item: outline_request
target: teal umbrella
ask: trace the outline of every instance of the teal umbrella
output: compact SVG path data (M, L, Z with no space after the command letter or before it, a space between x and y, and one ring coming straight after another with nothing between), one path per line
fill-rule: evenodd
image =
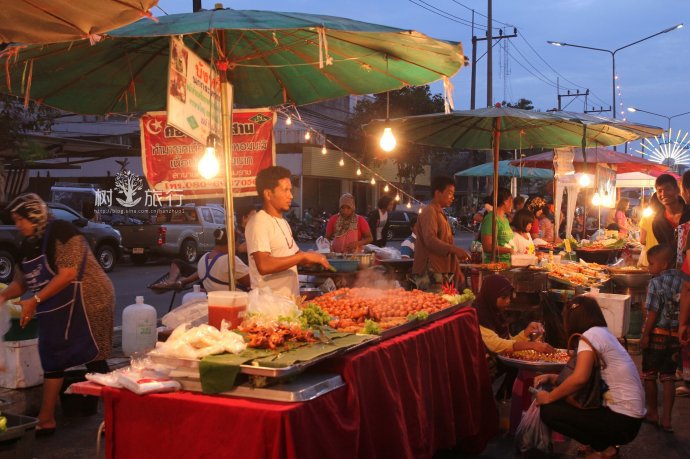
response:
M552 179L554 175L553 170L539 168L527 167L511 164L519 162L515 160L504 160L498 162L498 176L507 177L513 177L535 179ZM494 170L493 163L486 163L455 173L455 177L486 177L494 175Z
M42 46L8 47L0 56L5 58L6 78L0 78L0 91L33 99L54 107L82 114L120 113L165 110L170 40L171 36L182 36L185 44L203 59L214 62L234 88L234 102L240 107L261 107L289 104L301 105L352 94L369 94L424 84L455 75L465 62L461 44L437 40L418 32L331 16L251 10L217 9L159 17L157 22L142 20L105 34L100 42L93 46L86 40Z

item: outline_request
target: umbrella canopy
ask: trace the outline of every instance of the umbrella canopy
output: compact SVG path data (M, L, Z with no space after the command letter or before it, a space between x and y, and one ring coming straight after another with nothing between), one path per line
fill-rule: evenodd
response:
M0 42L30 43L35 44L64 42L89 38L95 39L97 35L133 22L144 16L150 16L149 10L158 3L158 0L98 0L96 7L94 0L58 0L44 1L15 0L4 2L0 11L0 22L2 26L0 33Z
M663 129L642 125L635 125L625 122L605 124L601 118L578 118L566 112L541 112L505 107L492 107L480 109L454 112L447 114L433 114L385 120L375 120L363 127L368 134L376 135L383 131L384 126L391 127L398 141L449 148L483 150L492 149L494 144L495 122L500 118L500 148L505 150L524 148L555 148L567 146L581 146L583 141L583 126L587 125L586 146L615 145L645 137L659 134Z
M618 173L635 172L642 172L650 174L656 173L657 175L668 170L667 166L652 162L638 157L604 148L588 148L586 151L588 164L603 163L611 165L615 165ZM553 168L554 151L549 151L524 158L520 161L512 161L513 166L521 162L522 166L545 168ZM576 166L584 163L582 149L576 148L574 151L574 162Z
M656 177L651 175L640 172L629 172L616 175L616 182L615 186L618 188L643 188L654 187Z
M88 41L42 46L8 48L5 52L9 68L7 78L0 78L0 91L32 98L45 104L78 113L96 114L165 110L170 37L183 35L185 44L204 59L227 66L227 79L234 87L234 103L246 107L261 107L292 103L300 105L352 94L369 94L400 88L407 85L421 85L454 75L465 62L461 44L435 40L417 32L330 16L246 10L219 9L161 17L158 22L144 20L108 33L97 45L91 47ZM218 55L225 48L227 55Z
M539 168L521 167L518 165L513 165L513 160L504 160L498 162L498 175L505 177L517 177L537 179L552 179L554 175L553 170ZM486 163L455 173L455 177L481 177L494 176L493 163Z
M379 136L385 127L390 127L399 141L447 148L483 150L492 148L494 159L494 208L497 204L498 187L499 149L538 148L555 148L569 146L584 146L615 145L660 133L663 129L645 126L639 129L630 129L631 123L620 124L584 115L580 117L567 112L538 112L506 107L497 106L481 109L454 112L447 114L434 114L386 120L375 120L363 127L366 133ZM492 260L496 258L497 250L495 213L492 222Z

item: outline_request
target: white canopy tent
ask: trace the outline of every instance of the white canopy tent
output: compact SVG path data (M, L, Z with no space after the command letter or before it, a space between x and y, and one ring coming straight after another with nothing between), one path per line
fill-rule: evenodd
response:
M653 188L655 183L656 177L640 172L629 172L616 175L616 182L615 184L616 188Z

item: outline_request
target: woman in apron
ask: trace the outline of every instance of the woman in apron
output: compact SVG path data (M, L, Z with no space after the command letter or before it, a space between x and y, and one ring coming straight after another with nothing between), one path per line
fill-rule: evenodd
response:
M50 219L45 201L35 194L26 194L15 198L8 207L16 226L25 238L20 249L20 263L13 280L7 288L0 292L0 304L11 298L19 297L30 289L32 295L20 302L22 312L20 323L24 328L33 318L39 321L39 354L44 373L43 399L38 417L37 436L54 433L56 425L54 411L63 382L64 370L74 366L86 364L88 372L108 373L108 366L105 359L110 356L112 345L114 298L113 285L94 257L86 240L70 222Z
M325 237L331 241L331 251L338 253L346 253L361 252L364 245L371 243L373 239L369 225L364 217L360 216L355 213L355 203L354 198L351 194L347 193L341 196L339 206L340 210L338 214L332 216L329 220L326 227Z

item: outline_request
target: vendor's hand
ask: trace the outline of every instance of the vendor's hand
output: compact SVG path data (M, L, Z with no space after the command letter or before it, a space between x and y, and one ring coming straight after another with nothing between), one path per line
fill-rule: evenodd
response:
M545 405L551 403L551 400L550 393L545 391L538 391L535 397L535 402L536 400L537 405Z
M469 253L466 250L459 247L455 247L454 254L458 257L459 261L464 263L469 262L471 258Z
M36 299L33 297L30 298L25 300L20 301L19 304L21 306L22 312L21 311L20 326L24 329L32 319L35 314L37 303Z
M525 334L528 336L533 333L534 333L540 336L544 333L544 329L543 324L542 324L538 322L532 322L530 323L529 323L525 330Z
M648 334L643 334L640 340L640 349L647 349L649 346L650 335Z
M543 375L539 375L535 376L533 384L534 387L537 388L545 384L555 384L558 377L558 375L556 374L541 374Z
M532 342L532 347L535 351L547 354L551 354L556 352L554 348L550 345L548 343L540 342Z
M304 252L303 255L304 264L318 264L322 266L326 269L330 269L330 265L325 255L315 252Z

